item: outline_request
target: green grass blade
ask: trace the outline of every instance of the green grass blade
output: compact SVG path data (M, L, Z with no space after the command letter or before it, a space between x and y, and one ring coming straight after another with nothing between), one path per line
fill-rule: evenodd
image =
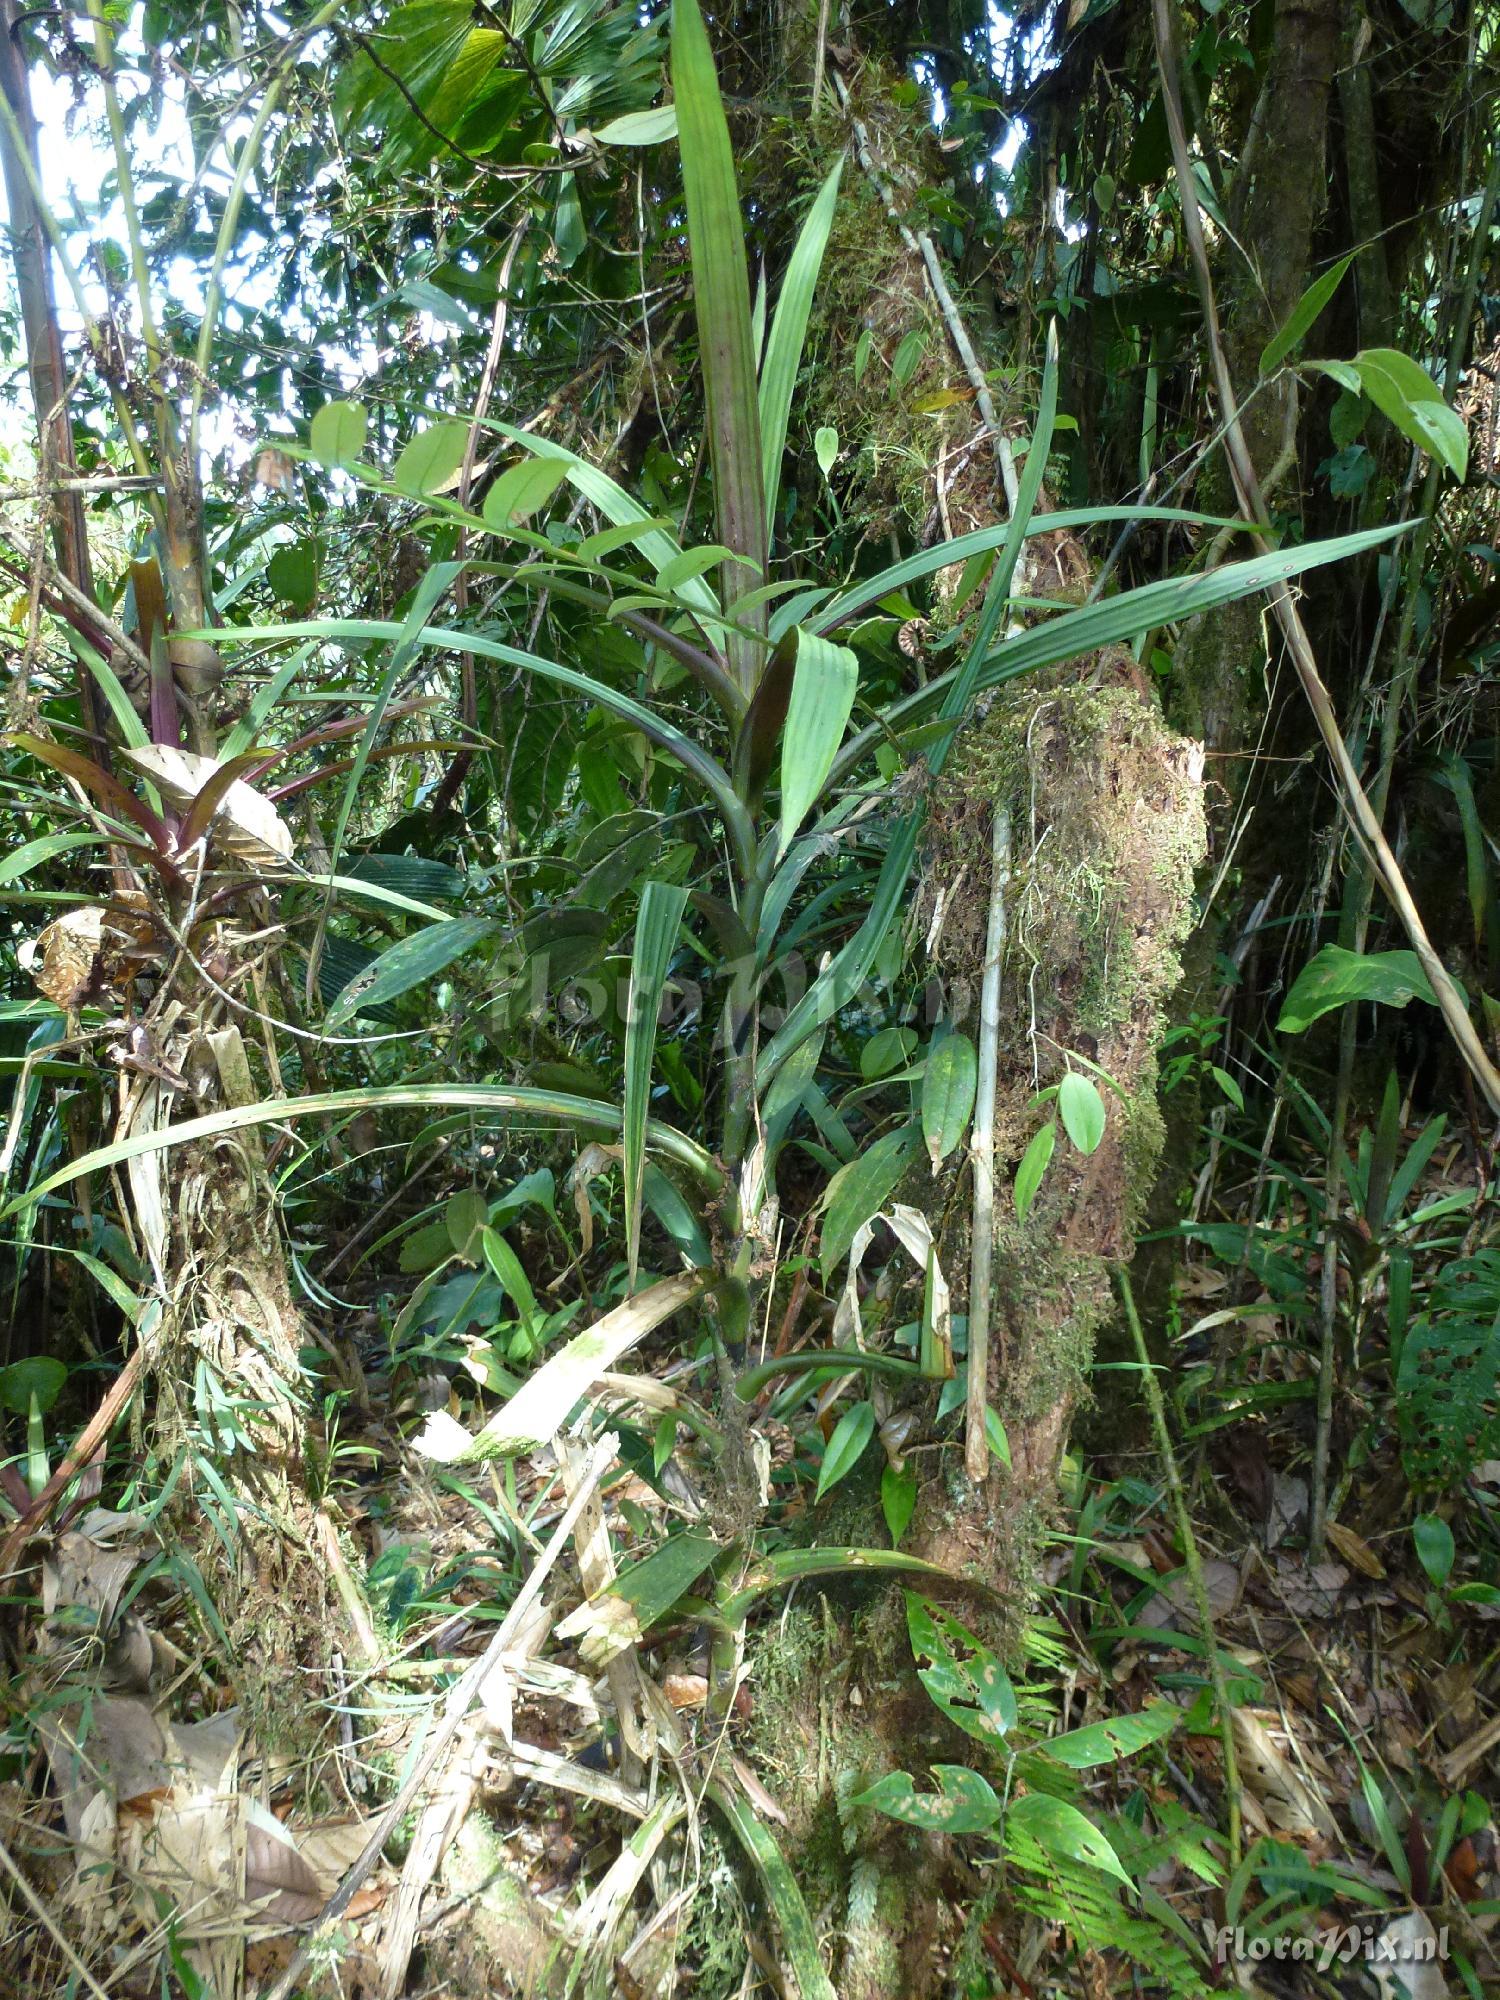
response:
M373 1086L261 1101L193 1118L129 1137L75 1158L15 1198L0 1211L0 1222L31 1207L48 1195L84 1176L150 1153L271 1123L291 1122L299 1118L404 1108L470 1109L619 1131L624 1123L619 1108L606 1102L536 1088L445 1082L440 1084ZM718 1193L725 1184L725 1175L705 1149L674 1128L648 1120L646 1135L648 1148L685 1169L707 1192Z
M671 68L678 119L699 344L705 392L719 540L754 565L725 564L719 575L725 615L734 618L736 602L766 581L767 544L759 409L748 272L732 150L712 54L697 0L673 0L671 18ZM748 699L759 677L762 651L754 639L731 630L727 646L731 676ZM767 615L764 601L746 612L751 632L764 635Z
M843 166L842 154L817 196L799 234L779 294L761 371L759 401L762 448L762 472L766 512L766 543L770 545L792 401L817 284L832 225Z
M627 1262L632 1286L637 1272L646 1144L646 1131L659 1007L688 894L686 887L649 880L643 886L635 937L626 1014L623 1141Z

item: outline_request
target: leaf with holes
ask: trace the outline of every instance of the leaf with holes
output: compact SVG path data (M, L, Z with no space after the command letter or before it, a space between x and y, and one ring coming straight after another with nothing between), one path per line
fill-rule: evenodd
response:
M1046 1854L1056 1860L1081 1862L1117 1879L1128 1888L1133 1886L1107 1836L1074 1806L1042 1793L1032 1792L1014 1800L1009 1807L1009 1824L1027 1833Z
M1138 1712L1111 1717L1049 1739L1045 1745L1046 1754L1076 1770L1119 1761L1168 1736L1182 1720L1183 1711L1167 1703L1158 1703Z
M935 1793L917 1793L910 1774L898 1771L887 1774L863 1792L855 1795L851 1803L872 1807L905 1824L927 1831L954 1835L987 1831L997 1824L1001 1816L1001 1804L986 1778L961 1766L935 1765L932 1770L940 1789Z
M392 945L348 983L330 1008L324 1024L329 1032L377 1006L430 981L491 937L497 927L492 919L469 917L432 924Z

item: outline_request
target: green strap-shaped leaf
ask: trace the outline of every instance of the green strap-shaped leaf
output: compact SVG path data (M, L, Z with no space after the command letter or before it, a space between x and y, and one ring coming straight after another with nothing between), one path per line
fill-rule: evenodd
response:
M768 546L774 517L792 400L816 287L833 220L843 163L841 155L815 200L797 239L779 294L761 372L759 399Z
M1310 330L1332 298L1353 260L1355 253L1351 252L1322 274L1308 287L1282 327L1264 349L1260 358L1259 371L1262 376L1269 375L1295 349Z
M843 740L858 685L858 662L852 651L799 629L792 687L784 729L781 762L781 813L778 858L785 852L807 812L816 803Z
M725 614L733 619L737 602L765 580L767 548L760 422L747 264L732 150L711 49L697 0L672 0L671 67L678 121L699 342L706 399L719 540L755 567L726 563L719 576ZM763 601L745 612L749 633L729 631L726 648L732 677L747 699L759 678L762 649L750 634L765 634L767 612Z
M792 1976L792 1991L802 2000L837 2000L837 1994L823 1966L815 1928L795 1876L777 1841L756 1817L748 1801L725 1782L716 1779L707 1786L707 1795L723 1816L763 1880L767 1900L780 1926L784 1955Z
M358 1015L428 982L493 934L497 927L491 918L470 917L433 923L390 946L350 980L338 994L326 1017L325 1027L332 1032Z
M643 887L634 943L625 1036L623 1150L628 1271L633 1284L637 1268L646 1144L645 1139L659 1006L688 894L686 887L649 880Z
M182 1144L208 1140L267 1123L291 1122L297 1118L400 1108L472 1109L500 1117L510 1115L618 1130L623 1122L618 1108L604 1101L537 1088L448 1082L422 1085L370 1086L237 1106L136 1134L79 1156L13 1198L0 1212L0 1222L29 1208L66 1184L134 1158ZM648 1146L682 1167L709 1193L720 1193L726 1176L706 1150L674 1128L651 1120L646 1127Z

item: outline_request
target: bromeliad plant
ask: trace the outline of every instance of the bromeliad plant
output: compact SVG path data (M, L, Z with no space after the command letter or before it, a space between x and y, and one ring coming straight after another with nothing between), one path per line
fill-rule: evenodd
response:
M1057 415L1055 330L1016 503L1007 522L919 552L872 575L832 582L771 572L779 487L803 342L839 192L841 163L827 176L796 243L759 359L731 142L697 0L674 0L671 61L696 303L717 539L697 547L608 475L561 445L494 419L443 420L416 434L388 474L362 457L367 424L358 405L335 401L316 416L303 458L340 468L369 490L416 506L436 547L467 537L464 556L431 565L401 621L339 619L215 628L218 650L289 643L297 648L264 685L175 834L144 808L110 795L114 827L133 820L169 869L246 768L279 698L320 648L385 649L385 663L354 747L320 882L328 894L355 886L342 869L358 792L405 687L425 657L459 654L569 696L644 748L633 762L644 804L610 816L621 766L578 768L601 831L641 841L642 866L591 899L592 876L509 925L486 912L459 917L387 890L386 907L431 918L337 986L327 1024L338 1029L448 971L479 947L529 950L545 913L581 915L605 966L615 909L634 901L619 1094L483 1082L383 1083L243 1104L133 1136L60 1167L22 1198L32 1202L87 1173L164 1147L276 1120L412 1106L563 1123L619 1148L628 1282L635 1284L651 1176L723 1353L746 1347L777 1264L779 1162L805 1114L817 1137L799 1143L824 1169L824 1278L848 1258L858 1231L887 1205L925 1137L936 1158L956 1144L973 1098L960 1038L938 1036L927 1050L899 1028L896 1069L867 1055L892 1034L906 951L905 918L923 827L923 799L984 692L1377 545L1401 530L1380 529L1132 589L1016 631L1006 625L1026 538L1131 517L1193 524L1203 517L1167 508L1036 513ZM866 615L911 585L957 563L988 580L955 666L876 705L881 669L861 661ZM622 632L635 640L644 684L630 693L606 676L495 637L509 610L543 595L576 613L582 657ZM674 977L716 953L715 1033L659 1047L658 1012ZM448 496L479 435L516 451L476 511ZM572 542L536 525L565 484L607 524ZM461 573L494 589L484 622L449 628L434 616ZM847 1047L862 1036L863 1143L831 1098ZM1087 1140L1098 1125L1095 1087L1076 1075L1063 1087L1060 1115ZM695 1133L650 1117L661 1076L698 1113ZM618 1307L640 1339L659 1285ZM559 1422L594 1378L580 1370L548 1411ZM923 1341L926 1373L952 1374L944 1341ZM325 944L326 904L308 954L315 965ZM666 847L650 822L670 818L678 838ZM605 1321L585 1337L603 1351ZM675 1278L669 1311L687 1303Z
M1028 538L1124 519L1199 524L1204 517L1164 507L1037 513L1057 415L1058 365L1053 331L1017 498L1008 519L856 577L810 577L774 542L792 404L842 171L835 165L808 211L762 345L757 335L729 133L698 0L673 0L670 49L715 511L711 542L564 446L491 417L445 419L417 432L388 472L365 456L366 413L343 399L322 408L299 455L413 510L435 555L399 620L345 618L214 627L216 653L289 646L176 821L87 781L114 838L145 839L173 897L181 894L187 850L266 753L256 748L300 674L338 648L377 662L378 679L354 738L324 862L284 870L306 946L307 994L324 993L326 1031L344 1031L486 950L512 969L564 941L569 966L621 977L619 1077L566 1061L529 1081L385 1080L279 1096L159 1123L54 1167L17 1199L28 1206L92 1172L261 1125L404 1109L571 1129L620 1170L624 1259L607 1312L548 1357L569 1316L540 1313L495 1204L483 1201L454 1255L479 1248L521 1330L488 1379L509 1399L477 1439L428 1436L435 1456L508 1456L551 1439L626 1354L678 1312L698 1317L727 1385L759 1330L782 1257L778 1174L793 1143L818 1168L824 1282L858 1260L860 1233L889 1206L924 1145L936 1162L960 1145L974 1101L973 1048L959 1035L921 1036L899 1018L925 799L984 693L1371 548L1401 531L1386 527L1142 586L1012 630L1016 575ZM574 702L589 719L572 734L579 839L528 904L450 912L347 866L366 776L409 689L442 657L470 661ZM746 1618L757 1597L804 1574L918 1564L888 1551L754 1551L768 1473L741 1405L766 1385L744 1376L716 1413L680 1411L714 1427L723 1492L705 1532L680 1535L613 1595L644 1632L713 1572L698 1608L714 1633L715 1708L731 1695ZM948 668L912 689L880 662L876 611L937 572L961 564L985 589ZM833 1344L795 1366L816 1371L828 1418L852 1385L859 1394L828 1440L819 1485L825 1492L873 1438L876 1415L863 1385L904 1358L862 1349L836 1326ZM332 899L357 893L415 928L328 987ZM949 1382L954 1367L930 1241L916 1376ZM1061 1088L1057 1111L1077 1144L1097 1143L1103 1100L1081 1074ZM693 1026L663 1038L662 1001L706 961L710 993ZM567 612L571 660L513 641L542 601ZM663 1278L643 1269L643 1216L652 1212L688 1268ZM480 443L510 457L475 508L462 499ZM483 614L440 623L438 606L459 582L490 592ZM580 536L551 514L565 488L604 525ZM691 1126L652 1116L664 1083ZM486 996L508 1029L524 1024L504 991ZM911 1512L904 1488L888 1501L888 1516Z

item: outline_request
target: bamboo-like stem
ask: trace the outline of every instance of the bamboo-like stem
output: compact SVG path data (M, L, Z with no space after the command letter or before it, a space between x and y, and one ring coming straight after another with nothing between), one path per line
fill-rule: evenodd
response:
M279 101L285 77L302 48L341 12L345 0L325 0L325 5L297 29L282 54L278 72L272 80L236 158L234 174L217 235L196 350L188 429L188 451L196 455L203 397L223 298L223 277L234 243L242 205L268 123Z
M1221 1734L1228 1827L1227 1832L1231 1869L1239 1865L1242 1846L1242 1822L1239 1771L1233 1728L1233 1711L1216 1636L1215 1623L1201 1559L1168 1425L1165 1404L1145 1340L1128 1275L1122 1266L1115 1273L1140 1370L1158 1452L1162 1460L1193 1601L1206 1649Z
M986 1421L988 1407L988 1367L994 1225L994 1128L999 1032L1001 968L1006 938L1006 891L1010 880L1011 824L1009 811L996 809L992 835L992 869L985 956L981 987L976 1097L970 1151L973 1176L973 1206L969 1295L965 1470L976 1485L988 1475L989 1455Z

